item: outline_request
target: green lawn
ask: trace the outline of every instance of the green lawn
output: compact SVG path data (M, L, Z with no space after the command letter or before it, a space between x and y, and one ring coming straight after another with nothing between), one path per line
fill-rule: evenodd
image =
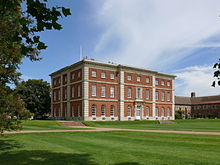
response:
M64 126L59 123L57 122L59 121L54 121L38 120L23 120L22 123L22 130L66 130L75 129L73 130L78 129L83 129L81 128L73 128Z
M158 122L156 121L99 121L83 122L87 125L90 126L99 127L118 128L123 128L130 129L128 128L135 129L162 130L171 130L190 131L215 131L219 132L220 130L220 120L218 119L194 119L190 120L174 120L175 124L158 124Z
M220 136L210 135L169 134L152 133L136 132L121 132L85 132L63 133L43 133L21 134L17 134L0 136L0 165L61 165L63 164L68 165L220 165Z

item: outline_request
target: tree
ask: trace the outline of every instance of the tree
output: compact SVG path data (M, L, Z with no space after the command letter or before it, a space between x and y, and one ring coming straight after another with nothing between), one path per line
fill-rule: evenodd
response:
M215 87L217 82L217 86L218 84L220 87L220 58L217 63L214 64L213 68L217 69L216 70L214 73L214 77L218 80L214 81L213 82L212 86Z
M0 94L1 92L0 99L0 133L3 133L4 130L15 130L21 128L20 121L20 119L25 119L29 118L32 114L27 110L25 108L25 104L21 98L17 95L15 95L9 87L6 87L3 91L1 87L0 90Z
M25 103L25 107L32 113L33 113L38 116L38 115L42 116L49 113L50 111L51 106L50 89L50 84L47 82L42 80L29 79L28 81L24 81L18 84L15 90L15 91Z
M0 0L0 89L1 93L0 100L0 105L3 105L0 110L0 126L1 128L8 122L10 117L4 118L4 114L9 111L14 113L13 108L10 108L3 104L8 101L7 100L10 95L10 99L14 101L14 106L11 102L10 107L16 107L16 104L21 103L23 100L19 100L14 91L9 89L8 84L17 84L19 80L19 76L21 75L17 70L23 58L26 57L33 61L39 60L43 59L39 56L41 50L48 48L40 39L39 32L47 30L61 30L62 28L61 24L58 23L59 18L65 16L71 15L70 10L66 8L57 6L49 8L47 6L47 0ZM22 108L17 105L17 111L21 112L23 108Z

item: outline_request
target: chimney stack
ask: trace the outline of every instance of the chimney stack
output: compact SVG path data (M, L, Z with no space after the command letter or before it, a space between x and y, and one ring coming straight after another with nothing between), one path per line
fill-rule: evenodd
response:
M195 92L191 92L191 98L192 98L196 97L196 93Z

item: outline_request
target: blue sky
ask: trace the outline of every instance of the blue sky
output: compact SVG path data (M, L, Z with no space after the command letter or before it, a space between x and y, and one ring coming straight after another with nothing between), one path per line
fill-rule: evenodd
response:
M60 22L63 26L62 31L48 31L41 33L41 39L47 44L48 48L40 54L44 59L38 62L32 62L25 58L20 70L25 80L29 78L43 79L50 82L49 74L61 68L76 62L79 60L79 46L83 45L83 55L104 62L112 61L118 63L151 69L158 71L177 75L176 82L176 95L180 95L189 96L191 91L195 91L199 96L220 94L220 88L211 88L213 68L212 70L213 63L215 63L220 56L220 0L192 0L188 1L182 0L98 0L51 0L49 6L57 5L67 7L71 9L72 15L66 18L61 19Z

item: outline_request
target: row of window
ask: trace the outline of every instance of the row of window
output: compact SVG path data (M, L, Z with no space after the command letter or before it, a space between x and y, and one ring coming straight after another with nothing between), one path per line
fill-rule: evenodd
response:
M132 81L132 76L131 75L127 75L127 79L128 81ZM141 78L142 80L141 76L137 76L136 79L137 82L141 82ZM148 77L146 77L145 81L146 83L150 83L150 78Z
M170 81L167 81L166 84L164 80L158 81L160 80L155 80L155 85L159 85L166 86L164 85L168 86L172 86L171 85Z
M81 86L79 85L77 86L75 86L71 87L71 97L81 97ZM60 100L60 90L56 91L54 91L53 95L53 99L54 101L59 100ZM67 88L64 88L63 91L63 99L67 99ZM75 93L75 89L76 91L76 96Z
M92 112L92 116L96 116L97 114L97 107L94 103L91 108ZM105 116L106 114L106 105L101 105L101 116ZM110 105L110 116L114 116L115 114L115 107L114 105ZM129 104L127 107L127 116L130 117L131 117L131 110L132 108ZM146 116L150 116L150 108L147 106L145 110L146 114ZM163 106L161 109L161 116L165 116L165 108ZM155 116L159 116L159 109L157 106L155 109ZM168 106L167 110L167 114L166 115L169 116L171 115L171 110ZM140 116L141 114L140 115L140 110L136 110L136 116Z
M210 109L219 109L220 108L220 104L216 104L214 105L202 105L192 106L192 110L198 110L207 109L205 110Z
M165 101L165 92L160 92L156 91L155 94L155 100L158 101L159 99L160 93L161 95L161 101ZM137 89L136 87L136 97L137 99L141 99L143 98L142 95L142 88L138 87ZM132 88L127 88L127 98L132 98ZM148 101L150 98L150 91L151 90L147 89L145 91L145 97ZM166 97L166 101L170 101L171 100L171 96L170 92L167 92L166 95L167 95Z
M92 96L95 96L93 97L97 96L97 85L92 85ZM101 86L101 97L106 97L106 86ZM115 87L110 87L110 97L113 98L115 97Z
M165 101L165 92L160 92L156 91L155 94L155 99L156 101L160 99L158 98L161 97L161 101ZM170 101L171 100L171 96L170 92L168 92L166 93L167 97L166 95L166 101Z
M92 106L92 116L96 116L97 112L97 107L94 103ZM105 116L106 114L106 106L105 105L101 105L101 116ZM110 116L114 116L115 114L115 106L114 105L110 105Z
M131 114L131 107L129 104L127 107L127 116L129 116L130 118ZM146 114L146 116L149 116L150 115L149 110L151 109L147 106L145 110ZM159 109L157 106L155 109L155 116L159 116ZM161 109L161 116L165 116L165 109L163 106ZM168 106L167 111L167 116L170 116L171 114L170 108ZM136 111L136 116L140 116L140 108L138 111L138 107Z
M106 72L101 72L101 73L100 77L104 79L106 78ZM97 72L96 71L92 71L92 77L95 78L97 77ZM115 77L116 76L112 73L110 73L110 79L112 79L112 81Z

